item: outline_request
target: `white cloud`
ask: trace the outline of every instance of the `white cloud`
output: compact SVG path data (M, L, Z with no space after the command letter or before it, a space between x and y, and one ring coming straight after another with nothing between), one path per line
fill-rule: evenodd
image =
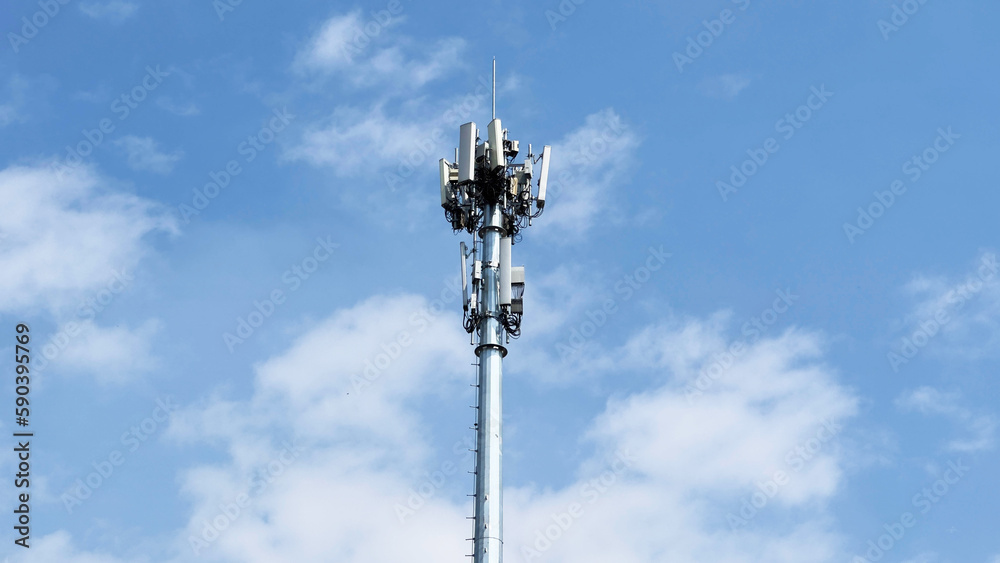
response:
M523 561L521 546L533 546L538 534L575 501L584 505L584 513L545 555L550 560L646 562L653 553L674 560L826 562L838 553L838 539L822 506L841 486L843 455L836 443L840 425L855 412L855 401L821 362L822 341L816 335L794 332L755 344L719 384L691 403L681 389L722 340L712 326L651 327L642 337L651 343L673 342L679 332L704 335L708 340L696 357L678 361L666 357L682 353L670 348L651 358L620 351L642 369L664 371L660 386L612 401L583 438L596 445L599 453L579 467L577 480L562 489L509 486L505 495L507 560ZM247 478L279 457L281 436L297 436L305 449L200 556L209 561L389 561L403 556L416 562L460 557L464 549L466 506L450 499L453 476L400 524L396 512L441 464L420 428L428 397L462 387L468 350L456 315L445 315L422 330L410 319L427 304L418 297L375 298L335 315L298 339L289 351L258 366L254 397L247 402L214 400L175 416L169 435L175 439L223 442L233 458L227 463L192 468L183 479L185 493L196 505L180 540L199 536L224 504L246 489ZM739 511L741 500L781 469L792 476L765 508L781 515L794 508L797 523L767 531L751 526L729 533L726 514ZM351 381L381 354L389 355L403 330L414 337L369 385L358 389ZM604 472L609 454L625 449L630 465L605 492L587 491L588 482ZM676 373L664 367L690 365ZM382 542L387 533L400 541Z
M127 561L105 553L87 552L79 549L73 542L69 533L61 530L50 534L31 540L30 555L26 549L23 555L17 553L9 559L10 563L123 563Z
M338 312L297 340L287 353L256 366L258 396L253 404L261 408L279 406L296 413L291 422L298 435L314 439L339 439L338 429L349 433L359 429L378 430L380 442L401 448L400 453L420 441L409 435L415 428L406 424L409 412L391 412L410 396L430 393L433 388L454 383L456 379L467 375L468 351L460 318L454 314L435 315L427 310L428 304L423 298L412 296L374 297L352 308ZM236 433L244 429L242 417L236 417L229 426ZM196 422L192 427L192 435L201 436L206 426ZM177 436L184 436L182 418L175 416ZM266 425L273 421L264 418L261 423ZM216 430L228 436L228 431Z
M339 195L347 205L361 208L376 220L400 225L415 221L418 214L413 212L435 205L435 200L427 197L422 187L433 181L437 174L436 161L454 150L454 137L460 124L468 120L476 110L488 108L490 87L482 82L465 95L458 95L438 103L422 98L408 102L401 108L388 109L394 105L384 101L377 101L367 108L340 106L327 118L306 126L300 141L287 149L282 155L283 159L306 162L326 168L338 178L352 178L351 183L331 182L332 187L340 187ZM362 181L366 189L355 189Z
M448 38L429 44L401 34L395 27L404 18L395 15L374 35L362 32L372 24L364 20L361 12L357 10L330 18L296 55L292 66L303 76L321 79L336 74L340 83L348 83L357 88L372 88L371 103L365 107L340 105L327 117L305 128L301 142L287 150L284 156L292 160L304 160L314 165L328 167L340 177L377 173L379 179L385 169L393 169L397 174L401 168L408 167L400 181L410 183L416 166L432 170L438 154L447 150L444 128L457 127L472 111L488 104L488 90L441 101L432 101L412 95L432 81L461 68L465 42L458 38ZM402 96L404 100L398 104L394 101Z
M573 237L580 237L597 223L597 219L619 204L613 196L621 193L622 186L628 181L631 169L635 163L634 153L639 144L639 138L612 108L608 108L587 116L583 125L567 134L553 145L544 219L538 222L538 231L552 229ZM553 240L567 240L564 236Z
M563 264L551 271L534 274L531 280L531 290L525 293L526 309L532 311L529 331L534 335L551 335L566 328L566 324L582 313L586 306L592 304L600 294L597 277L584 266L577 264Z
M647 328L634 338L652 346L655 354L636 354L637 347L629 344L613 357L616 367L631 360L638 369L664 373L662 386L611 401L588 434L604 454L623 449L634 459L631 466L614 485L598 496L587 485L605 467L595 459L581 468L578 481L561 491L544 493L533 489L517 489L507 494L508 534L505 553L515 562L526 558L510 552L546 545L538 536L554 522L551 515L565 513L574 502L582 504L584 512L568 532L544 553L549 560L640 562L658 558L682 561L830 561L838 551L838 539L821 507L839 490L845 457L837 446L838 427L856 411L856 400L835 382L835 377L820 361L821 342L816 335L793 332L757 343L702 395L689 402L683 388L712 357L723 340L717 322L690 321ZM798 523L775 528L748 525L729 532L729 516L740 517L741 502L757 492L758 483L773 479L778 470L791 476L762 509L781 516L794 507ZM703 339L693 354L677 344L699 339Z
M155 202L108 188L107 183L85 166L61 174L50 168L12 166L0 171L0 197L5 203L0 211L0 231L5 235L0 251L0 311L23 311L40 308L56 312L75 308L81 300L104 286L116 270L133 267L149 249L143 238L157 232L176 232L175 222Z
M101 84L90 90L79 90L72 94L72 99L94 104L105 104L113 97L111 89L105 84Z
M355 86L366 86L392 84L407 90L418 89L429 83L461 68L465 41L457 37L450 37L429 44L402 34L394 28L404 20L402 16L392 16L386 24L364 19L359 9L349 13L331 17L294 57L293 68L305 75L326 75L335 73Z
M169 153L159 151L156 141L150 137L140 137L133 135L126 135L114 141L114 145L122 150L127 156L127 163L132 170L153 172L159 174L168 174L173 170L174 166L183 156L183 152L179 150Z
M115 23L121 23L134 15L138 9L138 3L121 0L110 0L105 2L84 2L79 5L81 11L86 15L94 19L105 20Z
M289 350L255 367L254 395L244 400L213 398L174 414L166 437L182 443L208 442L225 448L229 458L188 468L180 477L181 493L192 505L187 524L167 541L168 561L192 561L192 537L199 550L198 559L211 562L356 561L377 562L458 560L468 549L468 505L454 489L466 489L469 461L461 444L441 452L431 442L425 421L435 402L463 400L469 379L467 338L456 315L424 312L429 302L418 296L375 297L329 317L298 338ZM626 345L614 357L659 374L653 387L611 400L580 439L597 447L594 455L580 465L568 486L508 485L505 494L505 558L513 563L525 560L525 549L541 549L548 560L644 562L655 559L733 563L825 563L845 556L825 505L841 486L846 455L838 446L839 426L855 413L856 401L822 362L823 340L817 335L793 331L752 345L723 379L692 403L682 390L723 340L718 322L687 321L650 327L635 337L653 346L705 337L695 354L667 347L652 355L637 355ZM791 477L767 499L768 525L729 526L727 518L779 470ZM41 539L43 561L111 563L117 559L75 552L67 534L60 532ZM556 540L539 541L555 520L567 522Z
M133 380L156 367L158 363L154 358L151 350L153 339L163 325L153 318L136 328L120 325L113 327L101 327L90 321L80 322L79 335L69 338L69 342L52 361L52 365L70 372L78 371L93 374L96 380L102 383L122 383Z
M904 294L914 301L911 309L898 324L897 328L903 332L903 336L915 342L918 331L929 335L930 344L919 345L927 347L926 352L947 356L951 360L980 360L986 358L995 358L1000 347L1000 265L996 253L984 251L963 275L950 277L921 275L913 278L904 288Z
M183 103L185 104L177 103L169 96L162 96L157 98L156 102L157 106L172 114L183 117L188 117L201 114L200 108L193 102Z
M362 23L360 10L355 10L349 13L332 17L325 22L317 34L309 41L307 46L296 55L295 65L304 69L331 70L345 68L353 64L354 58L351 48L353 37L359 33Z
M699 89L707 96L729 101L734 99L746 88L751 84L752 80L748 75L736 73L731 73L705 79L699 85Z
M85 167L68 170L61 174L50 168L13 166L0 171L0 198L7 202L0 210L0 292L0 312L11 312L21 315L48 312L60 328L42 348L38 361L48 360L68 371L86 371L104 383L128 381L154 367L150 352L152 339L158 327L157 321L148 321L136 328L121 326L106 328L94 322L95 307L87 308L88 300L101 300L100 309L125 290L135 266L150 249L144 239L155 232L177 233L175 223L155 202L107 188L107 182ZM70 322L77 328L67 331Z
M977 414L960 404L961 395L957 392L945 393L928 386L923 386L911 391L905 392L896 399L896 404L901 410L918 412L925 415L939 415L950 419L961 426L970 436L965 438L952 440L947 446L950 450L962 452L974 452L992 449L995 443L995 433L999 422L993 415Z
M459 125L473 119L477 112L488 112L490 101L490 84L487 76L480 76L478 83L465 93L455 94L437 103L422 97L408 101L399 107L382 98L363 108L347 105L338 106L331 115L307 127L301 141L287 150L283 157L292 160L303 160L317 166L326 166L339 176L365 175L371 178L373 172L381 179L387 174L393 174L400 184L414 185L414 174L421 170L436 175L436 160L453 151Z
M359 84L372 84L382 80L393 79L397 84L412 88L419 88L450 73L462 68L462 57L465 47L465 41L456 37L435 42L423 55L410 56L406 53L407 49L398 46L377 51L368 61L370 73L354 73L355 79Z
M429 137L437 127L436 116L412 119L388 117L382 107L378 106L366 111L347 107L338 107L330 118L306 131L301 144L288 150L285 156L294 160L305 160L317 166L330 166L335 173L344 176L356 175L363 172L393 167L406 157L407 153L415 151L426 153L443 148ZM420 150L419 143L430 139L432 149ZM423 157L429 163L430 157Z
M713 363L725 346L717 321L689 321L677 326L665 325L650 327L636 335L615 357L616 366L632 365L640 369L667 370L669 383L660 389L613 402L595 430L597 437L648 455L639 457L639 469L651 475L658 474L686 490L750 485L749 476L761 477L781 468L785 453L820 430L828 420L840 420L855 413L855 398L835 384L833 375L817 362L822 350L818 336L790 330L777 338L761 340L740 356L701 393L693 393L686 385L695 383L702 370ZM814 462L811 467L818 473L789 486L790 497L801 500L816 495L830 495L840 476L834 465ZM698 339L703 341L694 354L678 346ZM835 451L823 451L826 461L836 460ZM645 346L652 346L656 354L646 354ZM639 428L653 429L658 438ZM672 456L677 450L686 452L686 456ZM687 469L697 465L698 472Z
M613 361L605 348L601 335L607 335L607 321L613 321L623 304L622 295L610 291L615 282L604 278L601 273L578 264L560 265L550 272L529 272L529 290L524 293L525 310L531 311L530 320L522 327L525 343L518 346L518 354L511 357L517 367L532 373L532 382L544 386L584 386L594 383ZM610 298L615 303L610 314L604 308Z
M181 536L183 560L190 560L189 536L201 537L205 524L218 513L218 507L245 490L249 476L279 458L283 440L295 438L305 449L261 494L255 496L251 507L202 554L210 561L273 561L338 560L349 549L359 561L388 561L401 559L438 560L461 557L465 525L463 510L433 498L421 513L434 516L400 526L393 505L409 494L407 476L415 466L432 464L416 401L441 394L452 400L467 387L469 351L458 315L424 313L429 304L421 297L403 296L374 298L337 313L298 339L287 352L256 367L256 394L248 402L219 400L175 414L167 435L178 441L208 440L225 444L233 457L230 463L197 467L184 473L183 492L195 502L195 511ZM389 531L401 541L395 543L378 540Z

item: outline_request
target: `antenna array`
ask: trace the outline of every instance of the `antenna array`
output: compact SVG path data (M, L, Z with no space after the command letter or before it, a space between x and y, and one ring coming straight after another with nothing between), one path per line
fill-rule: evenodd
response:
M519 141L510 138L496 115L495 87L497 74L493 61L493 118L487 127L487 138L482 138L474 121L461 125L455 163L439 160L441 204L447 220L456 233L465 231L473 235L472 248L460 242L463 294L463 327L473 336L478 369L477 392L476 452L473 563L502 563L502 489L501 485L502 405L502 360L507 354L506 343L520 335L525 279L523 267L512 267L512 246L520 240L520 231L530 225L532 219L539 217L544 209L551 148L545 145L540 155L533 155L530 143L522 164L514 163L521 151Z

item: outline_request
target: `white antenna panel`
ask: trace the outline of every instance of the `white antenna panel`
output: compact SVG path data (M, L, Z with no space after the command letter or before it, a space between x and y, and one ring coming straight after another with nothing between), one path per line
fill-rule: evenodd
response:
M504 143L503 132L500 119L493 119L488 126L488 133L489 143L491 148L489 165L491 169L496 169L506 164L504 153Z
M499 279L499 300L501 306L509 306L511 303L511 263L512 241L510 237L502 237L500 240Z
M475 181L475 161L477 129L475 122L470 122L460 126L460 133L458 167L458 172L459 182Z
M463 294L463 309L468 312L469 309L470 301L469 297L467 273L467 247L464 241L460 243L461 263L461 275Z
M451 187L450 183L451 179L451 167L447 160L442 158L439 162L440 175L441 205L446 208L449 203L451 192Z
M541 167L539 175L539 189L537 201L537 207L540 209L544 207L547 183L547 178L549 170L551 149L550 145L544 145L541 158Z

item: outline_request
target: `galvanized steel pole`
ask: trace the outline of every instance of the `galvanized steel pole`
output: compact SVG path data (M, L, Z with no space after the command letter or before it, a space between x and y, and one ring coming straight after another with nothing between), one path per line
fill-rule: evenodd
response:
M499 280L500 239L504 234L500 209L495 205L489 205L484 212L484 225L479 233L482 239L483 269L479 293L482 297L478 332L479 344L476 350L479 360L478 387L477 455L475 487L474 563L502 563L502 360L508 351L502 344L503 326L500 321Z

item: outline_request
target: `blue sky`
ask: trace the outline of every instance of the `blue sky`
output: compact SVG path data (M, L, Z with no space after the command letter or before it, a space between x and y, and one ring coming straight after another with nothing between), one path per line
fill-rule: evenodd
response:
M4 3L0 63L0 316L11 357L15 324L29 323L32 337L32 548L17 547L10 526L0 555L26 562L460 561L470 536L472 356L455 293L458 243L438 208L436 160L452 156L460 123L490 120L490 62L497 57L497 115L522 144L554 146L548 206L513 251L528 273L523 333L505 362L505 555L508 561L621 561L998 563L995 529L1000 323L996 188L998 5L884 0L819 3L753 0L666 3L565 1L468 4L191 1L47 0ZM0 466L11 477L17 469L9 449ZM14 402L12 378L1 395ZM13 499L12 477L0 489ZM0 426L15 431L10 411Z

